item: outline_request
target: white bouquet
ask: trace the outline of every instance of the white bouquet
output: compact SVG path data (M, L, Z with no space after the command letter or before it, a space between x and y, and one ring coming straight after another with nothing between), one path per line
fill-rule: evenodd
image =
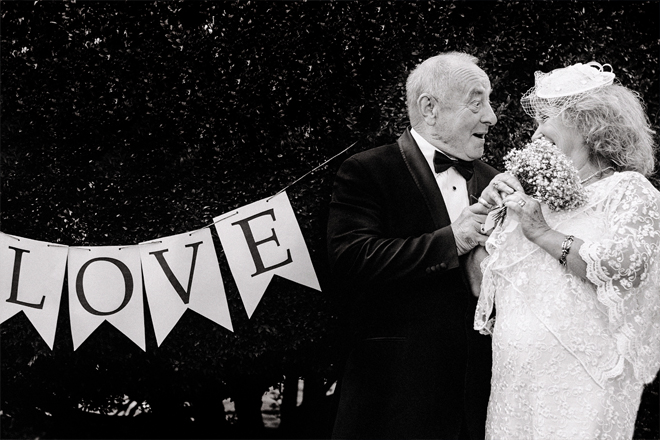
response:
M523 149L515 149L509 152L504 158L506 172L516 177L521 184L526 194L540 202L546 204L550 209L555 211L576 209L584 205L587 200L587 194L579 179L577 170L570 159L554 144L544 137L542 137L526 144ZM499 207L490 212L487 224L494 225L504 220L506 213L505 207Z
M549 208L555 211L576 209L584 205L587 200L586 192L579 179L577 170L573 165L571 160L554 144L545 138L542 137L529 143L522 149L515 149L508 153L504 159L506 172L516 177L521 184L526 194L540 202L547 204Z

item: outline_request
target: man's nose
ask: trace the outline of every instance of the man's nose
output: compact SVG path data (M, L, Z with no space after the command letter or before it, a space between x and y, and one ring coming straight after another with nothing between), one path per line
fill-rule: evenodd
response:
M532 136L532 140L536 140L543 136L543 135L540 130L540 127L538 127Z
M494 112L489 102L486 107L485 111L481 119L481 122L485 124L491 125L495 125L497 122L497 117Z

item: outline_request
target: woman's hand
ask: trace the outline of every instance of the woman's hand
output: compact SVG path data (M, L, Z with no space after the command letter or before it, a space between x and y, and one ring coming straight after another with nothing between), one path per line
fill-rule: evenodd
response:
M540 203L531 197L526 195L522 192L517 191L504 197L503 201L508 210L516 213L522 228L523 233L527 239L535 243L541 237L546 233L552 230L547 223L542 213L541 207Z
M481 196L478 201L488 209L492 209L503 205L503 200L506 196L517 192L524 193L522 186L515 176L506 173L502 173L495 176L488 185L482 192Z

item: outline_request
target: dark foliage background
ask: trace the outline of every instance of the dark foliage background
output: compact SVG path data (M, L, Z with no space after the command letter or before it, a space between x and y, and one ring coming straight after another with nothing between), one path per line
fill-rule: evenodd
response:
M549 70L577 62L611 63L620 82L643 95L654 128L659 128L659 7L657 2L515 1L487 2L1 2L2 232L66 245L125 245L197 229L212 223L212 217L273 194L355 141L354 152L395 140L407 125L404 84L408 71L425 58L447 50L464 50L479 57L493 84L492 101L500 121L488 136L486 160L500 168L504 153L528 140L533 126L520 108L519 97L532 85L534 70ZM248 320L218 242L218 248L235 334L189 311L159 348L149 327L146 354L107 323L102 325L76 352L72 350L66 298L62 302L54 350L48 348L22 313L2 324L1 433L2 438L64 438L325 437L328 433L332 401L325 393L336 378L333 350L337 324L332 306L332 282L326 269L324 230L333 177L345 154L287 190L324 290L320 293L276 278L252 318ZM285 380L282 422L276 432L263 430L260 411L262 392ZM658 379L644 394L635 438L658 438ZM149 403L137 417L103 415L124 404L124 398ZM221 400L230 396L236 402L237 424L226 423ZM306 379L303 403L297 408L294 390L299 377Z

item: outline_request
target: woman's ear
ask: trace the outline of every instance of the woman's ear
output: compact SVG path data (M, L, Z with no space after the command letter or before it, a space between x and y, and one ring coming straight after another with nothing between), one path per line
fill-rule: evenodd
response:
M417 103L419 110L420 114L424 120L426 124L431 126L435 125L437 113L437 100L433 97L427 93L423 93L418 97Z

